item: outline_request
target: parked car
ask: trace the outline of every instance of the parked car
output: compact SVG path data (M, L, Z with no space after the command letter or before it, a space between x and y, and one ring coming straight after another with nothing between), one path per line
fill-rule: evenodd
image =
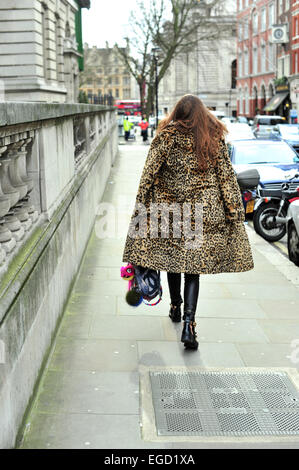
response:
M232 163L237 173L250 168L255 168L259 171L261 179L260 184L264 187L275 189L276 185L290 178L292 174L298 172L299 168L299 158L295 151L284 141L253 139L235 140L230 142L230 154Z
M272 130L273 130L273 128L279 124L283 124L285 123L285 119L280 116L256 115L254 119L253 126L253 131L256 137L259 138L269 138Z
M224 116L226 117L222 117L221 120L221 121L225 123L225 125L230 125L228 124L234 123L236 122L236 118L232 117L230 117Z
M299 125L297 124L279 124L275 126L274 126L270 134L270 137L275 139L282 140L286 141L288 144L292 146L297 153L299 153Z
M234 140L255 139L257 139L256 138L252 130L248 124L244 123L231 123L226 126L228 130L228 134L226 136L226 141L229 142Z
M288 251L289 259L297 266L299 266L299 200L297 199L292 202L289 207L287 215L287 224L286 226L287 230L287 239Z
M237 173L254 168L260 173L260 182L256 192L259 194L260 189L277 191L281 189L281 184L299 172L299 158L295 151L285 142L276 140L246 139L248 140L239 140L231 141L228 146L232 163L234 168ZM295 191L299 185L299 181L293 181L290 188ZM254 214L258 209L261 199L255 199Z
M247 117L243 116L238 116L236 120L238 124L239 123L243 123L248 124L248 122Z

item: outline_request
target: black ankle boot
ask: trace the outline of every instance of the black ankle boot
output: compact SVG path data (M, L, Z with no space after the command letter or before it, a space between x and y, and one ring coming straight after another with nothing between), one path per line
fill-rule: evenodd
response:
M186 349L198 349L198 343L196 339L197 334L195 330L196 322L194 321L195 315L196 314L192 311L185 311L184 314L183 318L184 322L182 334L181 338L181 342L183 342Z
M169 316L173 322L181 322L181 303L183 302L180 302L176 303L170 304L170 309Z

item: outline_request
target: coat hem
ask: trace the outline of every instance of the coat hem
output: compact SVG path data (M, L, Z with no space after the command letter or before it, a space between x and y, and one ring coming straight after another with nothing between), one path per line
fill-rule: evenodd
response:
M122 262L126 262L130 263L134 265L141 265L145 268L166 272L178 273L195 274L202 274L200 275L209 274L218 274L247 272L254 269L254 263L240 268L238 267L232 267L224 269L219 267L218 269L212 269L188 270L184 271L180 270L172 269L171 270L167 269L165 265L161 265L146 263L143 262L142 264L135 259L127 257L122 258Z

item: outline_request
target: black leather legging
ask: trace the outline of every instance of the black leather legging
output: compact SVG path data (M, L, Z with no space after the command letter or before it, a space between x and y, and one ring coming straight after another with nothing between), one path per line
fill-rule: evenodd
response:
M197 303L199 291L199 274L184 274L184 311L191 310L195 314ZM168 282L171 301L172 304L176 304L182 302L181 291L181 273L167 273Z

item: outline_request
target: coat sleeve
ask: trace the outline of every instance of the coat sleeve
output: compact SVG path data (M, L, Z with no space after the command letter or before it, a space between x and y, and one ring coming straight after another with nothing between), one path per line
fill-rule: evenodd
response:
M245 219L245 213L240 190L234 170L230 159L228 150L224 140L221 140L219 150L216 166L216 172L221 195L224 205L226 219L231 222L243 222Z
M152 141L146 160L141 177L137 194L136 201L144 204L147 200L147 196L156 178L172 147L174 143L174 136L168 132L163 132L163 131L155 137Z

